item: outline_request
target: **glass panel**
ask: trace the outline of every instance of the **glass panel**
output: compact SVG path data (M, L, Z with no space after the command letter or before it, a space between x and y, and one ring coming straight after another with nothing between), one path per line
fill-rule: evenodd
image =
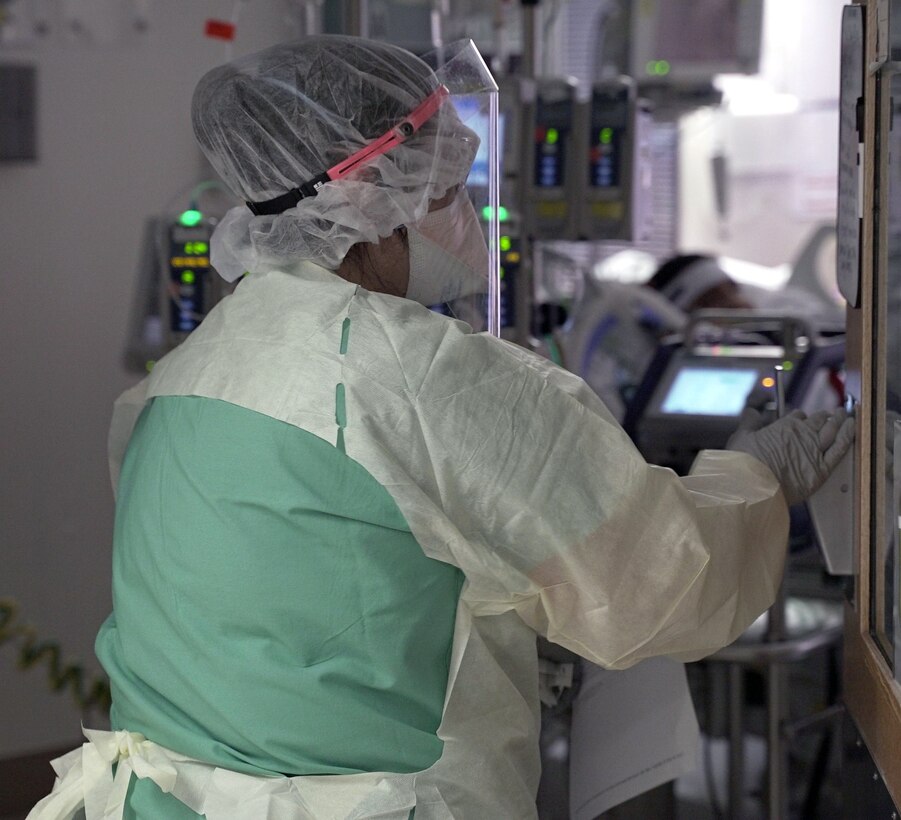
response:
M899 601L898 566L897 554L901 491L901 135L897 129L890 134L890 152L888 186L887 264L884 291L877 290L877 316L884 319L883 332L877 332L875 355L885 357L885 387L880 401L876 403L877 413L875 428L877 440L885 442L882 451L874 450L874 483L877 514L873 522L873 621L875 634L888 659L894 663L897 653L895 645L901 637L901 631L897 628ZM890 89L895 100L901 101L901 78L893 77ZM901 11L892 17L893 26L901 24ZM901 114L898 102L893 102L895 119ZM895 662L896 671L901 669Z
M874 404L876 414L874 430L877 441L884 445L874 447L873 457L874 513L872 524L873 539L871 545L872 571L871 579L873 633L887 658L901 678L901 630L899 626L899 599L900 595L898 549L901 508L901 129L889 126L888 166L886 257L884 261L885 273L876 286L877 321L874 345L874 363L885 362L884 380L878 379L880 394ZM901 0L892 0L890 22L893 60L901 58ZM891 75L890 90L892 97L892 120L896 122L901 114L901 76Z

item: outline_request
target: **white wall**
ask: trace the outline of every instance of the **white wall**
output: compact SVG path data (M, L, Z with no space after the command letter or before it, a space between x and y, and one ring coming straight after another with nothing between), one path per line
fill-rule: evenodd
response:
M719 111L702 110L684 119L681 134L681 213L680 246L686 250L705 250L772 266L792 260L818 224L834 220L837 189L838 108L841 9L847 0L766 0L761 72L758 78L725 80L726 105ZM715 210L710 163L712 154L722 151L727 156L729 207L727 219L721 220Z
M203 72L226 59L226 45L203 37L204 19L232 15L232 0L155 0L141 4L112 0L42 5L81 20L87 37L62 30L63 17L52 17L50 32L29 46L0 46L0 59L38 65L40 159L36 164L0 165L0 595L18 599L23 619L34 624L41 635L61 641L68 657L84 659L96 670L92 647L96 630L110 609L110 560L113 505L105 459L106 432L114 397L137 379L121 366L143 220L197 180L202 161L191 132L189 108L192 89ZM80 716L68 695L50 694L43 669L21 672L9 644L0 648L0 759L78 741ZM282 0L257 0L244 6L234 54L257 50L294 34ZM119 11L138 5L145 7L150 28L142 35L120 25Z

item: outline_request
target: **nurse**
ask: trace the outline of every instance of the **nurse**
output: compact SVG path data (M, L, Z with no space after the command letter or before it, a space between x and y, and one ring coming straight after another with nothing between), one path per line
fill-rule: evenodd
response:
M229 212L213 236L213 265L230 280L248 274L192 335L117 402L110 441L117 500L114 548L114 610L97 638L97 652L111 679L113 732L87 732L88 743L56 763L61 779L30 818L70 817L83 804L88 816L247 818L534 818L539 773L536 632L606 668L619 669L656 655L695 660L731 642L772 602L782 574L790 504L820 486L853 438L852 422L841 415L791 416L763 429L742 431L736 452L703 452L686 478L645 463L604 405L581 380L523 350L427 306L492 293L485 243L465 185L479 142L454 107L452 77L487 75L475 49L449 49L456 71L441 76L400 47L347 37L323 36L274 47L213 70L201 80L192 102L195 134L212 165L247 205Z

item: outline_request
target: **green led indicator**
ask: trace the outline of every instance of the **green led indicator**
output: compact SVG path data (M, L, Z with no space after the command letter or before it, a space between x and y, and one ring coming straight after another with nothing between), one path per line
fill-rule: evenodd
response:
M557 143L559 139L559 133L557 129L553 128L548 128L546 135L546 144L552 145Z
M193 209L189 209L182 213L179 220L182 225L186 227L193 227L197 225L202 221L203 217L202 213Z
M498 219L501 223L507 221L509 217L508 209L504 206L498 206ZM489 206L484 206L482 209L482 217L484 221L490 221L493 215L493 209Z
M613 129L608 127L604 127L600 132L599 138L601 143L605 145L608 145L612 143L613 135Z
M793 369L793 363L790 361L784 361L782 365L784 371L789 371Z
M195 283L196 277L194 271L190 270L185 270L181 275L181 282L189 285Z
M661 60L656 62L656 74L660 76L665 76L669 74L671 69L671 66L669 62L665 60Z
M657 62L652 60L646 64L646 73L650 75L655 75L657 72Z
M145 364L145 368L148 373L152 372L153 369L156 363L155 360L148 360Z
M208 244L204 242L187 242L185 245L185 255L202 255L207 253L208 249Z
M511 240L509 236L502 236L500 239L500 246L501 250L505 252L510 250L512 245Z

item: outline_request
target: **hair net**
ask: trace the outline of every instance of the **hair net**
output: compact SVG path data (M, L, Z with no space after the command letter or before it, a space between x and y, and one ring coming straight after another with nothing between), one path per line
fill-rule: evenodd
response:
M278 45L211 70L199 82L192 101L192 125L203 152L230 188L242 199L258 202L274 198L308 181L394 127L438 87L438 79L426 63L398 46L351 37L326 35ZM406 141L371 161L350 177L326 183L315 196L305 198L281 214L254 216L246 206L231 208L215 231L211 245L212 263L224 278L234 280L245 271L259 272L307 259L334 271L354 243L376 242L403 224L418 221L427 211L429 199L442 197L449 187L465 180L478 146L478 136L461 122L450 100L445 98L436 114Z

